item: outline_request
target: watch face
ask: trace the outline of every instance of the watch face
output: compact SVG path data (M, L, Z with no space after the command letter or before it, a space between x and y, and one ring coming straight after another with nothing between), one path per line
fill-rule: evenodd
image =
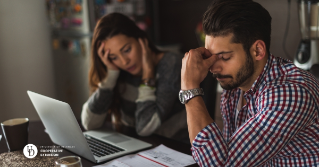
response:
M179 93L179 99L182 104L185 104L185 100L183 96L183 92L182 89Z

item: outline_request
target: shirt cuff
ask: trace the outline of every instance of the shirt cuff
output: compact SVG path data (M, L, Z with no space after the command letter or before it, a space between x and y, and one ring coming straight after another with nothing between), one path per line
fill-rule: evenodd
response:
M155 94L156 88L147 86L140 86L138 89L138 97L136 101L137 102L153 101L156 101L156 97Z
M192 146L191 150L194 151L204 146L209 142L210 143L214 142L212 143L218 143L222 142L219 140L224 140L222 136L222 134L220 130L215 122L212 123L208 125L203 129L199 132L195 138L192 143L193 146Z
M120 71L118 70L108 70L107 77L98 84L99 87L103 89L113 89L115 86L120 73Z

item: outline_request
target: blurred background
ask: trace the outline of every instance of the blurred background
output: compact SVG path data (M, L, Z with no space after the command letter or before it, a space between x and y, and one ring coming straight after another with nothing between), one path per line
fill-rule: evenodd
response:
M103 15L114 11L124 13L132 18L140 28L144 29L159 48L183 54L189 50L203 45L203 36L201 28L201 18L212 0L201 0L197 1L191 0L30 0L26 1L6 0L0 0L0 7L0 122L8 119L20 117L27 117L31 120L40 120L26 92L28 90L32 91L69 103L77 118L79 119L83 103L89 98L88 77L90 41L95 23ZM287 0L255 0L267 9L272 17L272 37L270 50L272 54L292 60L297 51L301 36L299 25L297 0L291 1L290 8ZM212 102L210 108L219 108L218 94L211 97L206 97L206 101ZM216 93L216 81L208 81L208 87L213 84L212 88ZM221 120L219 114L215 115L216 121ZM289 11L289 27L286 26ZM213 116L219 110L211 110ZM283 42L286 49L284 51Z

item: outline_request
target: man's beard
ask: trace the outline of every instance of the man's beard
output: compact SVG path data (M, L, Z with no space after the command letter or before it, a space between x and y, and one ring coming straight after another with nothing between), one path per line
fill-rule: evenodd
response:
M250 77L251 77L254 72L254 65L253 60L250 54L248 55L246 55L246 62L239 70L236 75L236 79L235 77L234 81L229 81L231 82L227 84L223 84L220 82L221 87L226 90L231 90L240 86ZM217 73L218 74L213 74L213 77L218 78L233 78L232 76L228 75L221 75Z

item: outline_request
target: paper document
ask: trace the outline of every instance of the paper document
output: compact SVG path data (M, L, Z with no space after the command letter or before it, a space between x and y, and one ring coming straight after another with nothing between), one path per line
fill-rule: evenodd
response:
M181 167L191 165L195 163L195 162L192 157L192 156L176 151L167 147L163 145L158 146L158 147L137 153L138 154L133 154L122 157L119 158L106 163L101 165L95 166L93 167Z

